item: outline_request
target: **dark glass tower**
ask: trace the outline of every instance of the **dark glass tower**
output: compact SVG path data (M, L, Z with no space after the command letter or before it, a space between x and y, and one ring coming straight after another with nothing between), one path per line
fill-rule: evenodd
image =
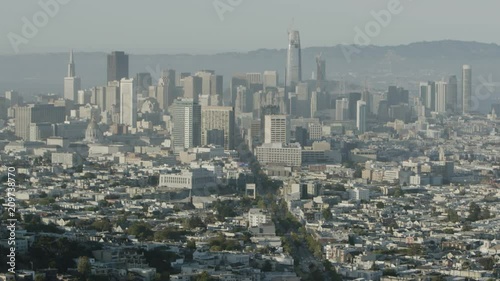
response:
M121 51L114 51L108 55L107 60L107 81L119 81L123 78L129 78L129 56Z

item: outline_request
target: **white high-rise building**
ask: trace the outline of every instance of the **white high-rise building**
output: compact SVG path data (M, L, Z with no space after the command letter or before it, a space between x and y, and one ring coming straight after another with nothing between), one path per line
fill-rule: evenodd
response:
M462 110L463 114L467 114L471 112L471 107L472 99L471 101L472 87L472 70L470 65L463 65L462 74Z
M173 140L173 145L176 150L182 150L187 148L198 147L201 143L201 106L192 99L175 99L169 111L172 117L174 126L172 134Z
M246 73L246 79L248 83L248 85L253 84L261 84L263 83L262 78L262 74L260 73Z
M264 143L280 143L286 145L290 142L290 133L291 129L290 120L287 115L265 115L264 119Z
M76 77L75 65L74 62L73 55L73 51L70 51L70 56L67 75L64 79L64 98L70 100L76 101L78 92L81 88L81 81L80 77Z
M132 128L136 128L137 118L137 98L136 93L134 90L134 79L130 79L122 78L120 82L120 123L126 125L130 126Z
M263 89L266 90L266 88L271 87L278 87L279 79L278 72L276 71L264 71L263 78Z
M435 105L435 111L439 113L444 113L446 112L447 96L448 87L448 83L443 81L439 81L441 82L436 82L436 86Z
M366 131L366 102L362 101L363 100L358 100L357 103L357 115L356 122L357 128L360 133L365 133Z

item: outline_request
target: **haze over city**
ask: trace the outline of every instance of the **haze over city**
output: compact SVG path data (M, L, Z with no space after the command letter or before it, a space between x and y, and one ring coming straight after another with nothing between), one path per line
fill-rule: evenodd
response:
M49 19L38 35L20 49L20 53L38 53L66 51L73 48L83 51L109 51L115 49L124 49L132 53L174 54L179 53L208 54L231 51L244 52L263 48L282 49L286 31L293 21L294 28L300 29L303 34L304 47L319 46L333 46L339 44L352 44L356 25L363 29L365 24L373 19L371 12L385 9L390 1L380 0L376 1L280 0L275 1L255 0L215 1L151 0L147 1L115 0L106 1L90 0L84 1L64 0L59 12ZM422 1L399 0L402 12L393 16L392 22L370 43L381 46L405 44L422 41L431 41L449 39L500 44L500 39L495 37L500 20L495 12L500 8L499 1L488 0L478 3L466 0ZM0 54L14 54L7 33L21 33L23 16L30 20L40 8L38 1L9 1L8 8L0 11L2 22L0 29Z
M228 0L192 1L41 0L37 2L9 1L0 17L0 87L0 281L343 281L500 281L500 75L500 41L496 36L498 2L403 0L368 1Z

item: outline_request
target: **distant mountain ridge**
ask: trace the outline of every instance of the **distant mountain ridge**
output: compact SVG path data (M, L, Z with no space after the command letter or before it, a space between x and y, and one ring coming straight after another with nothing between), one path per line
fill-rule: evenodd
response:
M491 75L500 81L500 45L476 42L469 42L450 40L421 42L395 46L353 46L361 52L352 55L351 60L347 60L344 54L348 46L339 45L331 47L310 47L302 49L303 79L309 79L316 68L315 57L321 52L327 64L327 79L344 79L359 83L368 80L372 88L383 89L388 84L399 84L411 89L420 80L438 80L450 74L461 76L461 65L466 64L472 65L474 80L481 75ZM195 72L201 69L214 69L219 74L224 75L224 81L227 87L233 73L260 72L267 70L277 70L283 83L286 57L286 49L260 49L244 53L230 52L212 55L166 54L149 55L130 53L130 73L132 77L139 72L154 72L153 77L157 76L161 69L171 68L179 72ZM27 95L47 92L62 93L63 76L66 72L69 53L38 54L0 55L0 91L14 88ZM106 84L106 52L81 52L75 51L76 72L82 79L82 84L85 88Z

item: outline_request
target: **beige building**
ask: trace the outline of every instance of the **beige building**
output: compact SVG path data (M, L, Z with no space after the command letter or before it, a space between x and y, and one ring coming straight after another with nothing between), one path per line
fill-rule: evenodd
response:
M208 106L206 107L202 107L201 130L201 139L202 145L207 145L212 144L221 146L228 150L234 149L234 135L235 117L233 107L213 106Z
M273 164L281 164L296 167L300 167L302 162L302 149L299 144L295 144L287 146L285 146L281 143L265 143L261 146L256 148L256 155L258 160L262 165Z
M285 145L290 142L290 118L286 115L265 115L264 119L264 143L281 143Z
M203 168L199 168L197 169L183 170L175 172L170 172L165 174L161 174L159 180L159 187L162 188L185 189L201 189L214 186L216 185L216 177L213 172Z

